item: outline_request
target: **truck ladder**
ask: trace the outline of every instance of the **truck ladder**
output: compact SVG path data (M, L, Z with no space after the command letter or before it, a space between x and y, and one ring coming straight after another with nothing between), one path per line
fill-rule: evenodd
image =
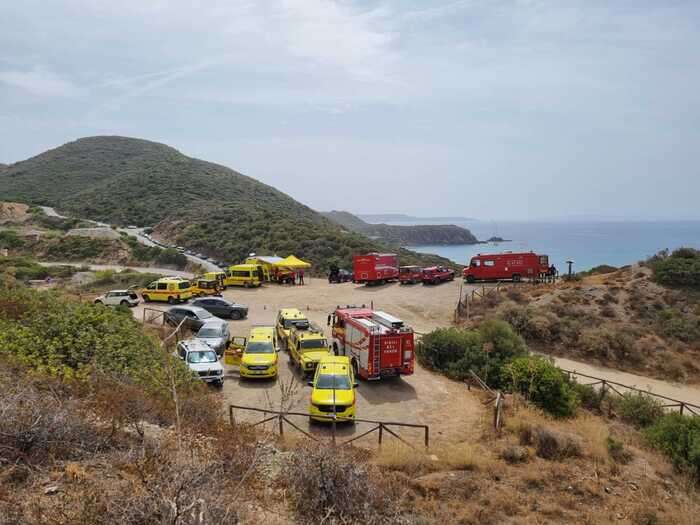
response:
M381 353L381 334L379 333L374 337L373 352L372 361L373 369L372 367L373 372L372 379L380 379Z

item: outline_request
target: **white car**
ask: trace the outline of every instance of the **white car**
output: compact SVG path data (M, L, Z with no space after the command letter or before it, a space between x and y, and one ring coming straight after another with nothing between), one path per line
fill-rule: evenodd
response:
M139 304L139 298L135 291L131 290L113 290L105 293L106 294L101 295L94 300L94 304L102 304L108 306L116 306L121 305L131 307L133 307Z
M215 351L207 344L200 340L194 339L190 339L178 343L175 353L176 356L180 358L186 363L190 370L202 380L208 383L215 383L223 387L224 379L224 370Z

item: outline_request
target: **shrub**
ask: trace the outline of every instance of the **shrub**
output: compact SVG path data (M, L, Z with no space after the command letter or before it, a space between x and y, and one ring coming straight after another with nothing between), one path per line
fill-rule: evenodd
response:
M700 481L700 418L693 416L686 416L675 413L662 415L653 425L646 429L645 434L648 441L651 445L665 453L678 470L689 472Z
M644 428L650 426L664 414L662 403L653 397L640 392L628 392L614 400L614 405L622 420L638 428Z
M514 359L511 363L506 366L504 375L513 391L521 394L532 403L556 417L570 417L574 415L579 404L579 400L575 390L563 372L549 360L541 357L529 356Z
M670 286L691 287L696 287L700 286L700 251L690 248L679 248L670 254L666 251L659 252L658 254L647 261L647 265L650 266L654 274L654 279L661 284Z
M19 237L15 231L11 230L0 231L0 248L7 248L12 249L21 247L24 245L24 241Z
M422 337L417 349L417 356L420 363L429 368L441 371L456 379L467 378L471 369L492 387L499 387L502 382L502 368L509 360L526 352L526 346L521 337L514 333L508 324L502 321L489 320L484 322L475 330L463 330L455 328L437 329Z
M535 447L536 455L544 459L555 460L563 459L569 457L576 457L582 455L582 449L581 440L575 435L557 431L541 426L525 427L520 431L520 441L521 445L530 445Z
M0 288L0 353L6 353L28 366L40 372L66 380L86 380L96 370L112 377L122 377L157 391L168 391L170 374L174 374L176 382L185 388L195 384L192 375L181 361L163 353L155 339L147 335L129 313L70 300L58 293L41 292L22 288Z
M608 451L609 456L617 463L626 464L632 459L632 455L629 451L625 449L623 442L612 437L608 436L606 443Z
M584 330L579 339L579 346L582 350L599 358L606 360L613 360L638 362L641 358L635 351L635 339L630 333L624 330L605 327L600 328L593 328Z
M378 517L388 511L386 497L378 484L375 476L371 476L367 468L341 449L312 445L307 445L292 453L283 469L283 474L291 491L295 511L304 523L314 523L326 520L335 523L366 523L379 521Z
M572 386L576 392L582 407L588 410L597 411L601 409L603 397L603 391L590 385L583 385L573 381Z
M664 308L658 314L658 330L663 336L674 338L687 343L691 343L700 339L700 317L693 314L685 314L674 308Z

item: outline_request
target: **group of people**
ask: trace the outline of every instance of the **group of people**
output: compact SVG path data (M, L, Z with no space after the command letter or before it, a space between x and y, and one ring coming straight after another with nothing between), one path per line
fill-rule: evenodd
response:
M304 270L302 269L296 271L292 270L281 270L275 269L274 272L275 273L274 280L281 284L301 285L305 285L304 278Z

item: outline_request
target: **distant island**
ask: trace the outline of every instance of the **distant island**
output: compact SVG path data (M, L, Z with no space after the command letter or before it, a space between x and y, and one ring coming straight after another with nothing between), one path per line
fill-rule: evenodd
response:
M474 218L464 217L418 217L405 214L393 213L387 213L383 214L359 214L356 216L368 223L374 224L390 222L405 222L428 221L438 221L447 223L452 222L472 222L478 220Z
M328 212L321 212L324 216L350 231L362 234L371 238L402 246L439 245L453 245L476 244L480 242L468 229L450 224L428 225L396 225L368 223L361 218L348 212L335 210Z

